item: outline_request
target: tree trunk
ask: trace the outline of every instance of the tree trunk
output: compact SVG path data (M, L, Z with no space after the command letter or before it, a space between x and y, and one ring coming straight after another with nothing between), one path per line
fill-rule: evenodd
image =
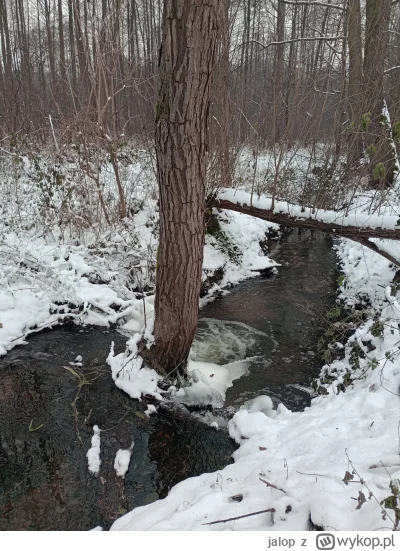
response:
M67 84L66 56L65 51L64 28L63 15L62 0L58 0L58 19L59 41L59 56L61 79L61 84L64 89ZM68 96L64 96L65 98Z
M75 44L74 23L73 0L68 0L68 21L69 37L70 59L73 97L77 92L77 78L76 61Z
M348 158L348 164L349 168L356 167L363 155L363 149L361 129L362 103L362 81L363 77L362 54L362 38L361 19L360 0L349 0L348 7L348 39L349 61L348 90L348 96L349 118L352 126L349 143Z
M283 96L284 70L284 58L285 44L279 44L276 48L275 52L274 67L274 143L279 142L283 137L285 117ZM277 10L276 39L279 43L285 41L285 12L286 4L281 0L278 1Z
M162 52L161 57L159 97L156 108L156 144L158 179L160 194L160 241L157 267L154 334L156 342L149 353L151 365L161 373L185 372L187 360L197 326L204 245L205 185L207 134L210 82L214 63L218 29L218 12L220 0L164 0Z
M48 0L44 0L45 23L46 27L47 43L49 64L50 68L51 87L54 94L55 90L55 87L57 79L56 72L56 65L54 51L54 44L52 30L51 20L50 5Z
M366 0L366 28L364 66L364 103L363 108L365 133L364 144L371 160L370 182L372 187L389 187L393 184L395 163L394 152L392 145L389 125L383 116L384 102L384 73L392 0Z

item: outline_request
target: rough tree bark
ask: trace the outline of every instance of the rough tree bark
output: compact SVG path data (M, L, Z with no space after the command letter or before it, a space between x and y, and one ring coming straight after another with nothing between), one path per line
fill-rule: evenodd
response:
M221 0L164 0L162 49L161 56L159 97L156 108L156 144L158 179L160 195L160 241L157 264L154 337L155 342L148 355L151 365L161 373L167 374L177 371L185 373L187 360L198 322L199 298L202 270L205 224L205 182L210 80L214 64L218 30L218 13Z
M348 156L348 164L350 168L356 167L363 155L363 149L361 129L362 103L362 94L363 90L362 83L363 75L362 36L361 17L360 0L349 0L348 5L348 12L347 16L348 32L349 65L348 80L348 94L349 116L352 125L352 129L350 134Z
M370 178L372 187L389 187L393 184L395 163L394 152L392 147L389 124L383 119L384 97L384 73L392 0L366 0L366 22L364 68L364 96L363 111L364 115L369 113L368 120L363 122L366 127L364 143L371 159L371 173Z
M285 122L284 99L284 92L283 88L284 82L284 60L285 46L283 43L285 39L285 17L286 5L282 0L278 0L277 8L276 41L283 44L278 44L276 47L274 61L274 143L279 142L283 137Z

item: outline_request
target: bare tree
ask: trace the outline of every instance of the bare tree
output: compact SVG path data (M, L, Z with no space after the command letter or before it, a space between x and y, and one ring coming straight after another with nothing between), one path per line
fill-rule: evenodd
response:
M370 178L373 186L382 185L386 187L393 183L395 162L390 133L390 128L384 110L384 74L387 46L387 39L390 21L391 8L392 0L366 0L366 26L364 68L364 99L363 106L365 134L365 145L371 159L371 169Z
M205 185L207 138L210 84L214 64L218 31L218 16L220 0L165 0L164 5L159 97L156 110L156 144L158 177L160 196L160 241L157 264L154 336L155 342L150 354L151 363L160 373L185 372L187 359L197 326L204 243Z
M361 16L360 0L349 0L348 5L348 38L349 60L348 94L349 116L351 123L351 128L348 158L348 165L352 167L356 166L363 154L363 150L361 130L362 100L363 86L362 88L363 72L362 39Z
M283 86L284 82L284 57L285 47L284 43L285 37L285 16L286 6L283 0L278 0L277 10L276 39L279 44L277 46L275 50L274 71L274 121L275 127L274 138L274 142L281 140L284 130L284 104L283 100L284 94Z

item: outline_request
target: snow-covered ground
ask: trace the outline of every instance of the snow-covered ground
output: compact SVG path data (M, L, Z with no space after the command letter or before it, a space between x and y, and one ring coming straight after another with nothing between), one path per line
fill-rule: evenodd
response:
M330 348L341 350L345 356L323 367L319 388L324 393L313 399L312 406L301 413L290 412L282 404L273 410L267 396L237 412L229 423L229 433L241 447L234 454L235 463L218 472L186 480L173 488L167 498L128 513L114 523L112 530L307 530L311 522L326 529L347 530L392 529L396 521L397 485L400 478L400 352L400 308L392 282L395 271L388 261L355 243L343 240L337 242L337 254L343 270L339 300L350 307L361 303L368 309L345 344L332 342ZM154 174L138 161L125 167L125 184L134 179L131 219L108 227L82 225L79 232L68 232L54 213L44 226L39 221L45 202L38 208L37 192L27 174L32 170L32 161L24 158L15 170L22 173L9 180L0 180L0 194L8 198L9 208L0 226L0 356L23 341L30 332L56 324L67 315L80 323L104 325L117 324L130 339L125 353L115 356L111 349L108 360L116 384L135 399L146 393L162 400L156 372L142 367L135 351L140 329L151 335L153 312L154 261L157 241L156 197L150 190L154 185ZM257 270L274 266L274 262L263 255L259 244L270 224L234 212L220 215L220 225L224 238L217 232L207 236L203 269L204 280L223 267L222 282L212 285L210 293L257 274ZM220 407L226 390L246 369L242 362L220 366L191 360L191 385L180 390L170 389L170 395L184 402L210 401ZM88 456L89 466L95 474L100 466L100 429L95 426L91 451ZM123 475L134 449L118 451L115 468ZM391 207L379 209L379 218L394 214L397 198L389 196ZM381 246L400 259L400 245L382 241ZM102 173L104 188L111 193L112 176L107 168ZM77 192L71 208L77 217L82 207ZM266 511L225 523L206 524ZM13 183L18 181L18 195L13 194ZM359 207L356 214L370 216ZM46 181L36 167L37 178ZM395 228L397 217L389 223ZM153 183L143 183L143 177Z
M34 331L53 326L66 317L73 318L77 323L107 326L115 323L128 335L134 334L145 325L152 326L155 259L158 243L156 185L153 166L143 154L140 160L123 167L121 174L132 211L130 218L107 227L97 224L86 226L75 219L67 223L60 213L67 193L57 180L49 182L49 174L55 173L73 189L76 168L67 166L60 167L43 160L40 167L27 157L21 157L16 167L13 162L0 167L0 195L4 200L1 207L3 216L0 220L0 356L15 346L24 343L25 337ZM216 271L223 272L220 283L209 285L209 295L249 277L255 277L260 270L277 264L264 255L259 244L268 229L278 226L235 213L229 213L220 216L220 232L207 235L204 253L203 279L212 278ZM67 211L70 217L83 211L89 218L89 207L81 197L81 190L74 189ZM105 163L100 174L105 196L116 194L116 187L111 168Z
M338 252L345 275L341 292L342 301L354 302L356 288L369 297L381 328L377 331L372 318L360 325L345 347L345 357L324 368L322 375L331 374L333 382L325 385L327 394L316 397L311 406L301 413L292 413L281 405L274 411L259 411L249 408L238 411L229 423L229 433L241 447L234 454L235 463L218 472L186 480L174 487L167 498L128 513L114 523L112 530L309 530L310 522L330 530L371 530L394 529L396 511L384 506L392 504L400 476L400 442L399 438L400 408L400 307L394 298L387 302L384 288L393 279L394 271L386 260L354 243L344 240L339 243ZM237 517L266 510L271 511L224 523L206 525L211 522ZM356 363L353 356L356 343L362 351ZM339 387L347 380L345 393ZM233 497L243 495L242 501Z
M331 530L392 530L397 524L400 511L397 499L400 477L400 306L396 298L397 289L392 283L396 270L387 260L356 243L343 239L336 241L336 250L343 274L340 279L338 308L364 305L363 315L358 324L349 323L352 334L345 344L332 342L329 347L343 351L342 357L323 367L319 383L319 395L313 399L311 407L300 413L289 412L281 403L275 411L269 407L259 407L260 403L269 404L267 397L238 411L228 424L230 435L240 446L234 455L235 463L217 472L186 480L174 487L166 498L144 507L139 507L116 521L111 530L308 530L312 524ZM378 245L400 259L400 244L381 240ZM393 203L386 213L393 214ZM215 522L233 518L228 522Z

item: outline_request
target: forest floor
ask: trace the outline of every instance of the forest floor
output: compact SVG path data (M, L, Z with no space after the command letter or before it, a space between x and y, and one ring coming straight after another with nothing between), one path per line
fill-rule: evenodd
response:
M327 314L331 322L326 334L326 359L311 407L297 414L280 404L275 410L267 396L238 411L228 423L229 434L240 446L234 455L235 463L220 471L185 480L173 488L166 499L135 509L115 522L113 530L307 530L315 526L338 530L369 530L392 529L398 522L397 498L400 475L400 306L396 299L395 268L387 260L353 242L337 238L335 246L341 270L337 307ZM138 361L135 346L142 330L151 339L155 258L157 247L157 205L153 166L141 160L126 163L121 172L124 182L131 182L129 202L131 218L107 228L89 222L94 211L84 186L74 188L74 165L54 167L50 162L21 156L4 170L0 182L2 218L0 233L0 355L25 342L26 335L72 317L77 323L119 327L130 339L125 353L115 356L112 349L108 359L116 385L135 399L147 394L162 399L158 376ZM245 278L256 276L260 270L280 268L264 254L261 244L267 232L277 226L236 213L225 213L218 216L219 224L207 233L203 271L203 302ZM169 395L186 403L222 405L225 391L242 372L239 365L231 371L222 365L211 381L209 374L210 366L192 361L189 367L192 373L191 385L180 390L170 389ZM364 212L374 200L371 194L356 196L355 212ZM115 199L112 190L113 178L106 168L102 173L104 189L109 192L108 204ZM397 211L396 199L392 194L380 208L380 213ZM381 241L379 245L400 259L400 245ZM94 437L91 467L96 464L98 441ZM65 222L64 213L76 218ZM226 519L237 519L208 525Z

